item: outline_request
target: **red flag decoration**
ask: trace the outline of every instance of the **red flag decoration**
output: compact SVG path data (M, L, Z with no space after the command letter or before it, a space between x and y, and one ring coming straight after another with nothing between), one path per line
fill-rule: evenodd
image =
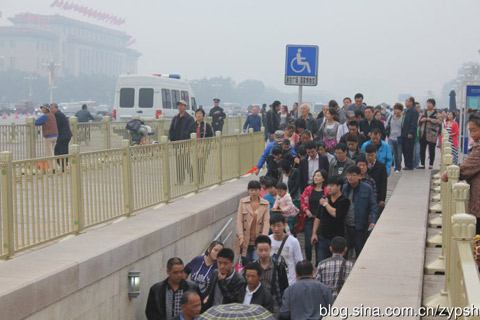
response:
M244 174L245 175L255 172L257 170L257 166L255 165L253 168Z
M116 25L120 25L126 23L126 18L120 18L116 16L90 8L85 6L62 0L54 0L50 6L53 7L57 7L63 10L67 11L71 10L79 13L85 16L94 18L100 21L104 21L108 23Z
M133 38L131 39L126 43L126 47L128 47L134 44L135 42L136 44L136 40L137 39Z

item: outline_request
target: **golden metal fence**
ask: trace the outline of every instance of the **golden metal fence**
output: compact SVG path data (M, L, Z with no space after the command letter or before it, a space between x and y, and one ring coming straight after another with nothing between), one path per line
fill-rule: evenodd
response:
M425 266L426 272L431 274L437 271L445 273L445 282L444 289L439 293L424 300L422 304L426 307L436 308L436 306L469 308L480 300L480 276L473 255L472 245L475 234L476 218L467 212L470 189L469 185L459 181L460 169L457 165L451 165L453 161L452 150L448 141L449 134L444 130L442 134L444 141L442 148L442 163L440 174L435 178L440 178L443 173L447 174L448 182L436 180L434 184L441 184L436 191L440 193L440 203L430 207L430 211L442 211L442 216L439 222L442 228L442 233L438 240L432 237L427 240L427 245L438 241L442 247L442 256ZM479 314L468 319L480 319Z
M0 152L0 166L1 178L0 235L2 242L0 249L0 258L9 257L20 251L57 239L66 235L80 232L85 228L111 220L121 216L129 216L133 211L148 207L198 190L240 176L254 166L259 156L258 151L264 147L263 132L221 137L218 133L215 137L198 139L193 133L190 140L173 142L167 142L167 137L163 136L158 144L139 146L131 146L129 140L123 140L120 148L82 153L80 145L71 145L70 155L13 161L13 151Z
M79 145L81 152L97 151L114 148L120 148L124 139L132 140L131 134L126 128L127 121L111 121L111 117L103 117L102 122L96 122L78 123L77 117L70 117L69 121L72 134L70 145ZM41 126L35 126L35 119L32 117L28 117L25 124L0 125L0 151L12 151L14 160L32 159L45 156L45 140L43 137ZM152 140L159 141L162 136L168 136L171 120L162 117L158 119L145 120L145 123L153 129L154 133L151 137ZM241 131L242 125L245 118L239 115L234 117L226 117L222 135L234 135L237 129ZM206 121L211 123L211 117L205 117Z

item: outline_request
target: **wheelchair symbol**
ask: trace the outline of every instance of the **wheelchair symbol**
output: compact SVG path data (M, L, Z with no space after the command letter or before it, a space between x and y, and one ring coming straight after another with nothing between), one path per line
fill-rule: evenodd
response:
M291 69L296 73L300 73L302 72L307 68L308 73L311 73L311 71L309 62L303 61L307 58L301 56L302 49L298 49L297 52L296 56L291 62ZM293 66L296 65L296 67Z

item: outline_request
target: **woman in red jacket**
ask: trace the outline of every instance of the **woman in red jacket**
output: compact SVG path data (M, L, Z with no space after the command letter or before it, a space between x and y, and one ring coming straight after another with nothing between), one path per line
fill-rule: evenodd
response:
M455 120L456 118L456 114L453 110L448 113L448 119L445 125L445 127L449 134L449 140L452 145L453 164L456 165L458 164L458 140L459 128L458 124Z
M312 247L311 240L313 228L314 221L320 206L320 199L325 196L325 185L328 174L325 170L316 170L313 176L313 181L311 185L306 187L301 197L301 212L306 215L305 222L305 252L306 260L311 262L312 258ZM314 246L317 247L318 243Z

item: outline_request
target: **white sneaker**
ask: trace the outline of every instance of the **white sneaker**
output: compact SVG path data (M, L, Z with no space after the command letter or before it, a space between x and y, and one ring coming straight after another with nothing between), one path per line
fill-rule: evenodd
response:
M402 172L399 170L395 170L395 174L396 172L397 174Z

